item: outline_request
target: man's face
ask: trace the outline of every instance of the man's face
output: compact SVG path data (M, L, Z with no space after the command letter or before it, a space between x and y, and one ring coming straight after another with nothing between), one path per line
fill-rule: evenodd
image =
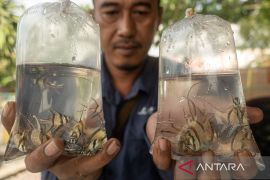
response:
M141 65L150 47L156 30L159 24L160 20L160 12L157 0L95 0L94 16L97 22L100 26L101 34L101 43L102 49L105 54L106 61L108 66L112 66L118 69L127 71L136 69Z

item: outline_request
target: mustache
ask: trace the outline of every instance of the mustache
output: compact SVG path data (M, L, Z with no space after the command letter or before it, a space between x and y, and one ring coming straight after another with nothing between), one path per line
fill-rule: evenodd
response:
M127 39L121 39L119 40L114 42L113 44L113 48L124 48L122 47L126 48L124 47L131 48L138 48L142 47L141 43L135 40Z

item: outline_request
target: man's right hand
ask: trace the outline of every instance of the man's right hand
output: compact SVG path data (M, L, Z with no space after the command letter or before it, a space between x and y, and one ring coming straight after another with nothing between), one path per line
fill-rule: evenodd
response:
M30 172L39 172L44 170L48 170L60 179L98 179L102 171L102 168L112 160L116 156L120 149L120 144L118 140L113 138L108 140L104 146L103 150L94 156L89 156L71 157L63 155L64 149L64 145L63 140L59 139L53 138L42 144L32 152L26 155L25 161L26 167ZM3 109L1 117L2 123L8 132L10 132L15 120L16 112L16 102L8 102Z

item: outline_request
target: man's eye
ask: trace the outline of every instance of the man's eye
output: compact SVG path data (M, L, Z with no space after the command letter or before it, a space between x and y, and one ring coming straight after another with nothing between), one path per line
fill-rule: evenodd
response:
M109 16L114 16L118 14L118 11L107 11L103 13L106 15Z
M132 13L141 15L148 14L148 12L146 11L135 11Z
M107 10L109 11L104 11L102 14L103 20L110 23L116 21L119 15L119 11L113 10Z
M150 13L148 11L136 10L132 12L134 13L132 14L139 15L146 15Z

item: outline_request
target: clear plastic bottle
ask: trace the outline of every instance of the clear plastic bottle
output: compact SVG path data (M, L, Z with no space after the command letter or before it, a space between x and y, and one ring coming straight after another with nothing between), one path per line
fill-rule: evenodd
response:
M262 162L260 153L252 134L247 117L245 99L243 93L242 85L239 72L234 40L230 24L219 17L212 15L206 15L194 14L187 10L187 17L177 22L165 30L162 36L160 45L159 86L158 113L158 122L157 126L156 137L163 137L171 141L172 147L172 158L179 159L184 155L190 155L194 156L199 155L204 151L212 150L218 156L220 160L229 159L239 150L249 150L255 157L260 168L264 167Z
M20 19L18 26L17 33L16 52L17 56L16 63L17 68L16 107L16 119L15 124L12 129L10 139L5 154L5 159L9 160L28 153L32 151L42 143L53 137L63 138L65 145L65 154L69 155L92 155L101 149L106 140L106 136L102 109L100 77L100 36L99 27L94 21L91 15L69 0L56 2L39 4L26 10Z

